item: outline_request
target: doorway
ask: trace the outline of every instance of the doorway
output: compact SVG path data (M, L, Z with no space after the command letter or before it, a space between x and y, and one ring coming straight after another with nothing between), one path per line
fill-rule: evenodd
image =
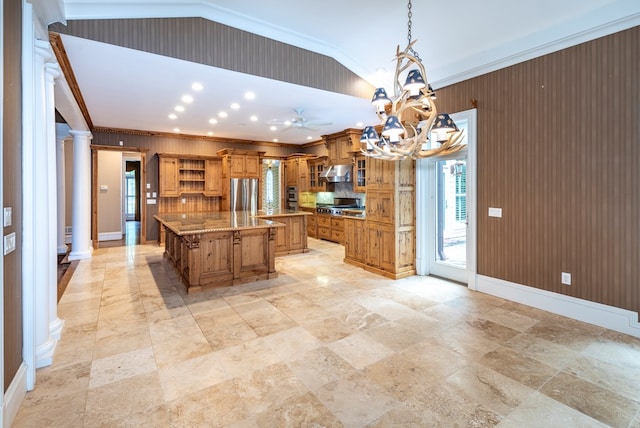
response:
M144 203L144 194L146 187L146 163L147 149L129 147L107 146L92 145L92 190L91 207L93 215L91 221L91 236L94 248L146 244L146 213ZM98 196L102 188L99 182L100 170L106 167L98 162L98 153L103 152L121 152L121 160L118 167L107 167L113 170L107 170L107 174L115 174L122 179L118 184L121 189L117 204L121 205L119 213L116 217L116 223L121 222L118 226L121 231L121 239L103 241L99 239L98 225L101 217L101 212L98 201ZM135 181L135 189L128 191L127 187L127 161L137 165L137 171ZM127 205L128 200L134 201L131 211ZM132 216L133 220L127 222L127 216ZM128 199L127 195L133 196L135 191L135 197ZM129 210L132 214L127 214Z
M420 159L416 162L417 178L417 243L416 247L417 259L417 272L421 275L434 275L467 284L471 289L475 289L476 259L476 169L476 109L449 115L464 133L466 148L462 151L447 157Z
M141 187L140 176L140 160L136 160L127 153L122 157L125 164L124 170L123 199L124 214L123 219L123 245L136 245L140 243L139 235L140 229L140 216L141 198L140 191ZM134 158L139 159L139 155Z

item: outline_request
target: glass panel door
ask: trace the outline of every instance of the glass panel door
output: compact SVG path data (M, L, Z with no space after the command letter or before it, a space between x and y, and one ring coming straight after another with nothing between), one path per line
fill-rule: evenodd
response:
M125 220L136 220L136 183L135 170L125 172Z
M466 269L466 231L467 227L466 188L466 158L461 158L436 162L435 169L436 194L435 203L436 207L435 262L442 263L457 268Z

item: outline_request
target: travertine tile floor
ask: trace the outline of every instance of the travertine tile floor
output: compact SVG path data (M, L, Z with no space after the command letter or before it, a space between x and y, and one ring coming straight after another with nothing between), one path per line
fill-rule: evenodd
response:
M278 279L187 295L158 246L138 246L102 249L78 266L61 301L58 314L67 322L52 366L38 371L36 389L28 394L15 421L15 427L214 427L338 426L407 427L497 426L510 427L577 427L608 426L640 428L640 340L469 290L464 286L425 276L391 281L342 263L343 247L310 238L310 253L277 258Z

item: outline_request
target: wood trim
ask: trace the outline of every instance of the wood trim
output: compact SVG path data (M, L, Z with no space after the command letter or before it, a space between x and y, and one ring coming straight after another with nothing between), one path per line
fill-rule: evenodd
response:
M99 248L98 229L98 204L97 200L98 190L98 150L95 150L92 146L91 159L92 163L91 184L92 182L91 189L91 238L94 250Z
M50 43L62 72L89 128L89 129L93 129L93 124L86 104L84 100L74 73L60 35L59 33L49 32Z

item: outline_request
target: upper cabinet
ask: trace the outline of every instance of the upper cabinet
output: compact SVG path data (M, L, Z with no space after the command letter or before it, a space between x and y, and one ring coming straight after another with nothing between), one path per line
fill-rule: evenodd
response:
M222 149L217 152L218 155L222 157L223 168L222 169L224 178L261 178L261 159L265 152L229 149Z
M159 197L176 197L186 194L201 194L205 196L220 196L222 193L220 184L222 171L221 159L216 157L205 157L184 155L168 154L158 154L159 160Z
M325 140L325 144L328 152L328 157L327 161L328 165L352 164L354 153L359 153L361 145L360 138L362 130L354 129L347 129L341 132L329 135L321 136Z
M367 167L367 160L366 156L362 155L356 155L354 161L354 176L353 178L354 192L360 192L364 193L366 191Z
M308 180L309 186L308 191L313 192L322 192L326 191L326 183L320 180L320 176L325 169L327 165L327 156L308 160Z
M309 167L310 163L313 162L315 157L310 155L306 155L296 154L297 155L292 155L286 158L284 162L285 166L285 182L286 186L292 186L297 187L299 192L303 192L314 191L310 188Z

